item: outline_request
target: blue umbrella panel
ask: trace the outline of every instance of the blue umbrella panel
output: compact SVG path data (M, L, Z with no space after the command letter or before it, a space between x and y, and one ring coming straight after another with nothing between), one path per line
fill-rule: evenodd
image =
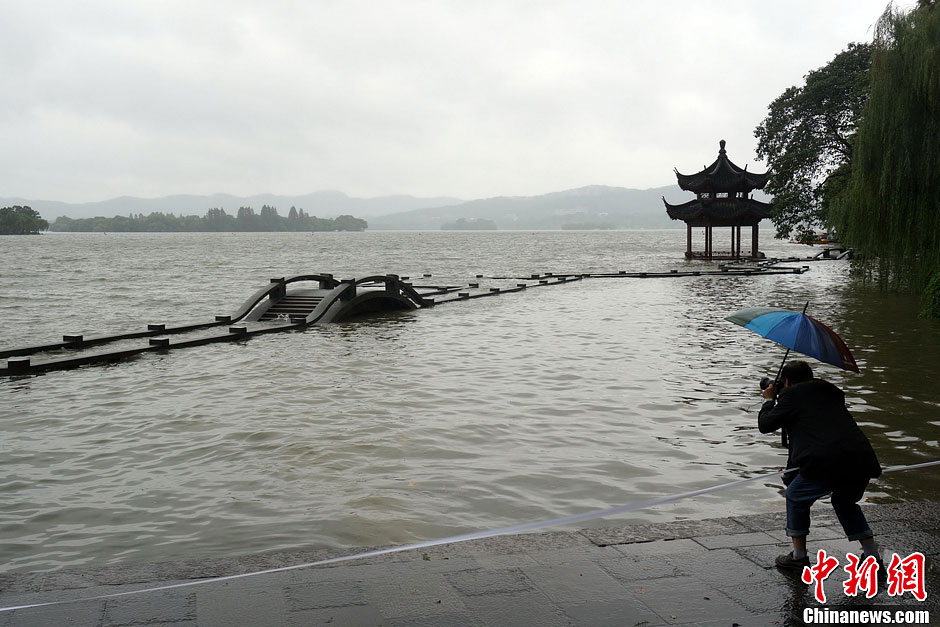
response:
M807 314L778 308L764 307L756 307L739 310L725 319L744 327L787 348L843 369L858 373L859 369L851 352L841 337L825 324Z

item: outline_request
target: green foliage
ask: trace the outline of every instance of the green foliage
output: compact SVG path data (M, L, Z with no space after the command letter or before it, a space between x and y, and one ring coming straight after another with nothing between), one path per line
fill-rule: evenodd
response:
M803 236L826 224L830 202L844 187L851 170L852 145L861 112L867 99L871 44L852 43L826 65L807 74L803 87L791 87L769 105L767 116L755 130L758 156L767 160L770 176L764 191L774 197L774 221L778 237L787 238L793 233Z
M14 206L8 207L0 208L0 234L9 235L34 234L49 228L48 222L42 218L38 212L27 206Z
M936 314L940 314L936 301L939 289L937 274L940 269L940 11L933 2L922 2L919 7L906 12L889 6L877 24L872 62L870 97L858 132L851 175L833 206L832 222L838 229L843 242L862 254L868 275L876 278L881 286L888 289L908 289L927 294Z
M275 207L264 205L259 215L250 207L240 207L234 217L220 208L209 209L204 217L192 216L178 216L156 212L146 215L116 216L112 218L99 217L83 219L60 217L48 227L54 231L87 232L227 232L266 231L363 231L369 224L364 220L347 215L342 215L332 219L310 216L292 207L288 218L280 216Z

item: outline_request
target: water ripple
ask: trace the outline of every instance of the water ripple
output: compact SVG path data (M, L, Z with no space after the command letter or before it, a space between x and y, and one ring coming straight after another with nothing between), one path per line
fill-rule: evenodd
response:
M780 467L786 457L775 438L756 433L757 379L776 370L783 353L777 346L722 320L734 309L760 304L796 307L810 299L815 313L840 331L865 365L861 376L823 367L819 372L847 390L847 400L887 464L935 457L937 392L922 385L940 347L940 327L913 315L916 307L850 287L843 263L819 264L804 276L589 280L488 299L157 355L149 354L114 364L0 382L0 570L54 569L69 565L151 561L305 547L371 546L422 540L596 509L698 488ZM309 234L56 235L16 239L0 253L3 264L0 341L4 347L57 339L62 333L134 330L149 322L184 322L230 311L268 277L323 270L342 277L387 272L418 277L433 271L430 282L464 284L476 276L522 276L542 272L683 269L684 231L667 232L417 233L316 234L320 248L311 249ZM770 481L617 519L650 521L775 510L781 505L779 484ZM872 499L936 494L936 479L893 473L872 487ZM770 241L782 252L806 249Z

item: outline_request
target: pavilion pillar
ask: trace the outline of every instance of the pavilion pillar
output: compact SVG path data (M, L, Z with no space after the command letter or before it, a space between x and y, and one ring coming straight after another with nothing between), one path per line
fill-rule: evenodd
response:
M692 227L691 223L687 223L687 245L686 258L692 258Z
M735 230L736 232L735 226L730 227L731 239L731 255L732 259L736 257L735 250Z
M742 257L741 236L741 226L737 225L734 229L736 233L736 258L740 259Z
M756 259L758 256L758 225L754 224L752 227L752 249L751 256Z

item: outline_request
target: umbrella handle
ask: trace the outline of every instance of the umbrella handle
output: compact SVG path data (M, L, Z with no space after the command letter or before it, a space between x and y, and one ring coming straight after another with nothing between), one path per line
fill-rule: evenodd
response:
M775 380L774 383L776 393L778 391L777 387L780 383L780 379L782 374L782 370L791 349L788 348L782 361ZM785 426L781 430L781 445L789 451L788 435Z
M775 392L777 392L777 386L779 386L783 368L788 357L790 350L789 347L785 353L774 382L775 388ZM788 434L786 429L784 426L781 430L781 445L788 450L789 450ZM804 307L804 312L805 314L806 307Z
M784 366L789 354L790 350L789 347L786 351L782 361L779 368L778 367L778 372L774 380L775 387L779 385L782 373Z

